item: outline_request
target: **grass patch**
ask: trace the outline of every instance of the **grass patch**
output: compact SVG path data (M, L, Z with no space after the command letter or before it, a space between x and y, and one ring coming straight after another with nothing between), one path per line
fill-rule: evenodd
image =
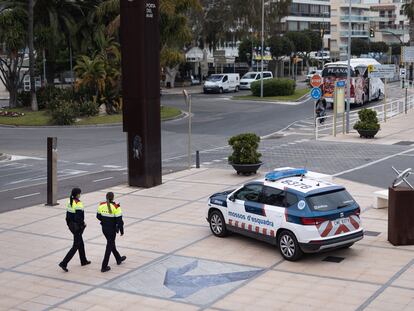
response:
M267 101L296 101L298 100L305 95L310 92L310 89L306 88L304 89L296 89L294 94L293 95L283 96L279 96L263 97L263 100L262 98L251 95L239 96L234 96L233 99L240 100L246 100Z
M0 125L30 126L41 126L52 125L51 115L45 110L34 112L29 109L25 108L16 108L12 109L4 109L10 111L20 112L26 114L21 117L8 117L0 116ZM75 123L75 125L86 125L107 124L122 123L122 114L114 114L116 115L95 116L86 118L82 118L81 121ZM174 107L162 106L161 109L161 120L173 118L181 114L181 110Z

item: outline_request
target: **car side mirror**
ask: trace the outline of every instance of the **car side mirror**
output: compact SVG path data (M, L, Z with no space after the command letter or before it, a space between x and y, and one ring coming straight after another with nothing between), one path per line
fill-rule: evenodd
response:
M229 200L233 202L235 201L235 199L234 195L232 195L228 197Z

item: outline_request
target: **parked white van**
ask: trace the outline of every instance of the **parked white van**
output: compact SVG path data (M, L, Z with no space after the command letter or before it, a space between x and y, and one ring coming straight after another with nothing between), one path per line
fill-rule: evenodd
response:
M214 74L208 77L204 84L203 91L204 89L204 93L214 92L217 93L229 92L231 91L238 92L240 87L240 77L238 73L226 73L224 74Z
M251 89L251 83L253 82L261 79L261 72L249 72L245 74L240 81L240 89ZM273 76L272 72L268 71L264 71L263 74L263 79L271 79L274 77Z

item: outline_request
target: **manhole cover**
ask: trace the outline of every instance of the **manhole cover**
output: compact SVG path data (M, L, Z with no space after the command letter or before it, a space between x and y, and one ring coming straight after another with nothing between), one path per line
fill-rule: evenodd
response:
M414 144L414 142L412 141L400 141L396 143L394 143L394 145L409 146Z
M376 236L380 235L380 232L372 231L364 231L364 235L369 236Z
M344 257L330 256L327 257L322 260L323 261L335 263L339 263L345 259Z

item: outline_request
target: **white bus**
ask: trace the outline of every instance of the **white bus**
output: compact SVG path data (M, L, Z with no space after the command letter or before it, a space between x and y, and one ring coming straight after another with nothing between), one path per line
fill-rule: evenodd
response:
M368 78L368 65L379 65L381 64L374 59L366 58L358 58L350 60L351 73L350 96L350 103L362 106L364 104L370 101L379 99L384 92L384 82L379 78ZM347 77L347 61L338 61L340 62L326 63L322 72L323 83L321 87L323 95L328 103L333 103L334 90L336 82L342 80L346 81Z

